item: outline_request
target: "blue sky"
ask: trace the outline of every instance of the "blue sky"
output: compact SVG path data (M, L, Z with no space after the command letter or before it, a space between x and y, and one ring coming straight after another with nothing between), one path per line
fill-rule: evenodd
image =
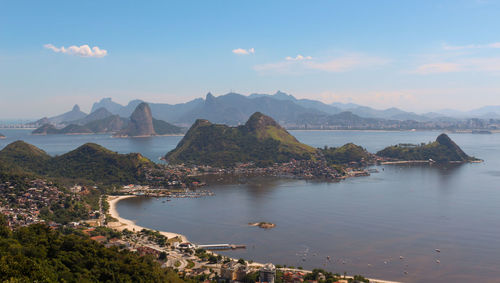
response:
M204 96L209 90L217 96L232 91L244 94L284 91L301 98L317 99L326 102L352 102L379 108L398 107L405 110L423 112L445 108L467 110L485 105L500 105L500 3L486 0L424 1L109 1L0 1L0 118L32 118L64 112L77 102L86 112L99 98L110 97L123 104L137 98L153 102L177 103Z

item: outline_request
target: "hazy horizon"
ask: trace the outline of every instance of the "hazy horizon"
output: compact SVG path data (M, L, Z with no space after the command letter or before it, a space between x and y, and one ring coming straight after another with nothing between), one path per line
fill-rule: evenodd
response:
M103 97L91 102L83 104L77 104L79 103L64 105L68 107L58 112L54 109L49 112L45 112L40 115L31 117L30 116L8 117L0 116L0 121L31 121L46 117L53 117L70 111L75 105L79 106L81 111L90 114L94 103L96 103L104 99L110 99L114 102L126 107L132 100L141 100L148 103L171 104L176 104L185 103L197 99L206 99L206 94L210 93L216 97L222 96L231 93L236 93L247 97L253 94L265 94L272 95L277 92L263 93L239 93L235 91L231 92L217 94L212 92L208 92L204 95L187 100L173 103L166 101L158 100L160 101L149 101L139 98L128 100L119 101L112 97ZM479 109L478 108L489 106L498 106L496 105L483 105L483 106L464 110L448 108L436 109L433 111L444 111L448 110L453 111L461 111L466 112ZM404 111L411 112L421 115L433 112L432 110L426 111L411 111L403 108L395 107ZM285 94L292 95L297 99L306 99L317 100L312 98L302 97L298 97L289 93ZM396 106L390 106L386 108L371 107L374 109L379 110L385 110ZM316 99L319 101L329 105L336 102L329 103ZM353 103L360 106L366 106L370 107L369 105ZM354 102L339 102L345 104Z
M135 98L150 102L175 104L201 97L210 92L217 96L233 91L240 94L263 93L273 94L279 89L296 97L328 102L354 103L379 109L396 108L421 114L446 108L466 111L489 105L500 105L500 38L496 31L500 26L498 15L500 4L488 1L464 0L459 1L377 2L296 1L214 2L156 2L141 3L114 1L88 1L84 4L58 1L48 3L24 1L4 2L0 15L0 33L0 92L2 96L0 119L38 118L60 114L77 104L87 113L95 101L108 96L122 105Z

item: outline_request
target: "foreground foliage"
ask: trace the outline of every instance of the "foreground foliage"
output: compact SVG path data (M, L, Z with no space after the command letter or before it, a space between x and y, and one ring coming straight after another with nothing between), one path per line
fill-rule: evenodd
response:
M172 271L164 269L150 257L142 257L127 251L120 251L115 248L107 248L83 235L78 235L72 230L66 235L58 231L54 231L45 225L38 224L20 228L12 232L6 227L4 223L0 223L0 281L19 282L153 282L184 282ZM2 217L1 222L5 222Z

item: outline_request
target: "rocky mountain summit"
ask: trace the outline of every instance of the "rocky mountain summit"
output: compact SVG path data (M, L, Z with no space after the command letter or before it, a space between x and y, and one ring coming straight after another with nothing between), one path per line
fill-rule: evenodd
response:
M136 108L130 117L129 125L123 130L118 133L117 136L134 137L141 137L152 136L156 135L156 133L153 124L153 119L150 107L147 103L140 103Z

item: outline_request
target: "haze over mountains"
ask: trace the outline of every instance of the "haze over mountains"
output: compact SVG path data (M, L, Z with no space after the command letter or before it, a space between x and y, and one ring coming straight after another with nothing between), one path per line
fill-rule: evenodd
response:
M350 103L346 104L340 103L326 104L319 101L307 99L298 99L291 95L279 91L272 95L266 94L253 94L246 96L235 93L230 93L216 97L209 92L205 97L178 104L148 103L151 110L151 114L157 124L162 121L184 127L189 127L198 119L206 119L218 124L237 125L244 124L251 115L256 112L261 112L271 117L288 129L452 129L495 129L500 128L500 106L489 106L467 112L448 110L418 114L394 108L379 110L369 107ZM110 98L104 98L98 102L94 103L90 114L83 113L77 105L69 112L50 118L44 118L34 123L38 126L47 124L67 126L71 124L89 127L89 123L109 119L108 123L112 123L114 127L109 126L104 130L116 132L118 128L122 129L134 111L143 101L139 100L132 100L126 106L115 102ZM92 133L100 130L90 129ZM103 125L99 123L93 128Z
M31 133L38 135L57 134L82 134L105 133L111 133L118 137L142 137L159 135L178 134L182 133L182 128L176 126L164 121L155 119L152 116L150 106L146 103L140 103L135 109L130 118L123 118L118 115L112 113L102 107L91 113L77 120L70 120L76 117L82 117L77 105L71 111L53 118L45 118L38 121L33 125L38 128ZM65 122L64 118L69 120Z

